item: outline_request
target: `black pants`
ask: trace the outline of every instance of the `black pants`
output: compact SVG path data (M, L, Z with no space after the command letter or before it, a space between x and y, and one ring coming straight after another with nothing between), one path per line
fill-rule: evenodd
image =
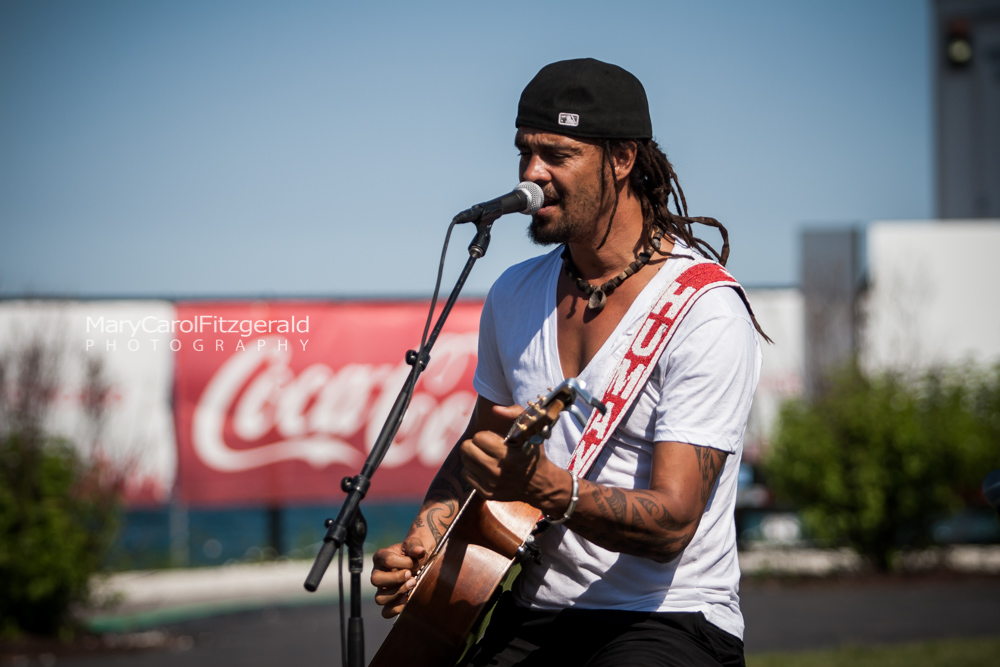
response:
M530 610L515 605L510 594L505 594L497 605L485 635L462 663L463 667L476 667L517 665L526 666L578 665L589 667L633 667L745 666L742 641L708 622L700 612L688 613L569 609L557 612Z

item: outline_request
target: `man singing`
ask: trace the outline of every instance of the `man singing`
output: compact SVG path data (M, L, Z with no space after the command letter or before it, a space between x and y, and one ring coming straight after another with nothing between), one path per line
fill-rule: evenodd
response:
M463 661L469 665L744 665L734 510L744 432L760 368L759 330L740 287L720 268L729 252L726 229L713 218L691 217L672 166L653 138L646 93L636 77L619 67L589 58L553 63L543 68L521 93L516 120L520 178L541 186L545 204L532 218L529 233L533 241L556 249L508 269L491 289L482 314L475 386L479 397L466 434L442 466L404 542L376 552L372 580L385 617L398 615L415 583L414 575L450 524L471 488L488 499L526 502L539 510L554 524L538 538L542 562L526 561L512 591L501 598L484 637ZM584 381L598 397L632 392L620 420L599 443L570 419L559 419L545 444L526 451L505 446L502 435L527 402L572 376ZM621 371L628 350L652 348L656 340L667 341L649 366L635 368L636 385ZM694 235L696 224L719 229L723 240L721 253ZM723 276L695 291L691 276ZM596 448L588 464L577 445Z

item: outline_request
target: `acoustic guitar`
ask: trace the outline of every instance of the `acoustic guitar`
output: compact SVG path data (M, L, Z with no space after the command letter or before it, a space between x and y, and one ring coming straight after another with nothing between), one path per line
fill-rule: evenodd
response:
M459 513L417 574L415 587L369 667L438 667L454 664L472 629L476 626L512 565L527 557L538 558L533 538L548 526L539 510L525 503L485 500L474 491L465 500ZM512 447L532 447L549 437L552 425L565 409L582 424L587 420L574 404L578 396L604 414L605 406L587 393L583 383L570 378L547 395L528 405L506 434L505 443Z

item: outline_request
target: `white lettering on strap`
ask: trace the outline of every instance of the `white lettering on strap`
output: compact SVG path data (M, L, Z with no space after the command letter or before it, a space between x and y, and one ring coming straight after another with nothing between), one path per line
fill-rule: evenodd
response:
M710 261L677 258L679 274L658 297L653 308L637 332L609 380L602 399L608 410L605 416L594 410L581 438L574 451L568 469L586 477L603 448L617 428L649 378L681 321L699 297L709 290L724 285L734 287L742 293L742 289L735 280L723 267Z

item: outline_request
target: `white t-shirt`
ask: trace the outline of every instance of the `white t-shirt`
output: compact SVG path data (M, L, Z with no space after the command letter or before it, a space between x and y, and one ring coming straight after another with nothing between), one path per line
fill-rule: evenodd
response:
M678 558L667 564L603 549L563 526L553 526L539 539L543 564L525 563L515 591L521 605L556 610L569 607L653 611L703 612L707 620L739 638L744 634L738 594L739 574L733 513L744 433L762 359L753 324L740 295L733 288L717 287L702 295L679 325L643 391L605 447L587 479L617 488L648 488L654 442L674 441L715 448L729 453L694 538ZM474 385L480 395L496 404L525 404L563 381L557 342L556 285L562 267L561 248L509 268L496 282L487 297L480 325L479 358ZM670 259L636 299L611 336L578 376L599 397L617 362L663 289L677 276ZM560 418L545 446L547 457L565 469L583 431L573 419Z

